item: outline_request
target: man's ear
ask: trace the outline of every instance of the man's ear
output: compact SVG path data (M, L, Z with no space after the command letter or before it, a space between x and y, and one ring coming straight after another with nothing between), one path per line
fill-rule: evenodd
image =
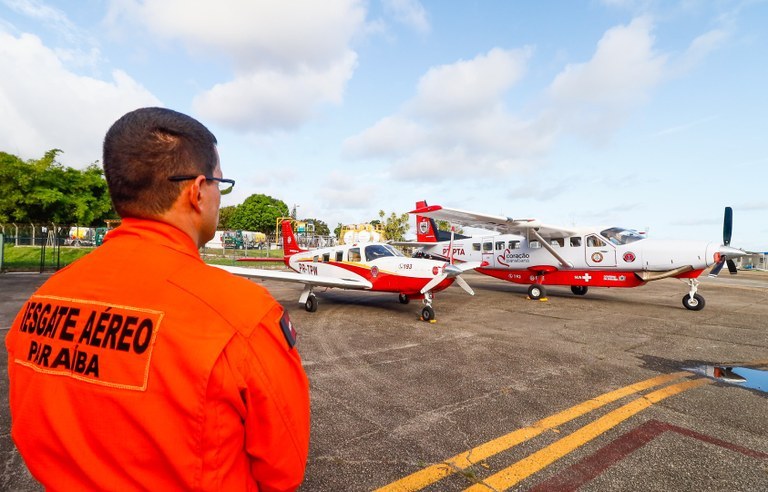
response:
M187 191L187 195L189 202L190 206L197 212L201 212L202 208L201 204L203 199L202 195L203 191L202 185L205 181L205 177L199 175L194 181Z

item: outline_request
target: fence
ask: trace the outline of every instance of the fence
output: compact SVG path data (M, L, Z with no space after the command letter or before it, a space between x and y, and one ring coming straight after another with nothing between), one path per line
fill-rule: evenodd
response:
M92 249L94 242L87 239L85 231L93 231L93 229L75 226L51 224L12 224L0 224L0 272L37 272L56 271L82 256ZM71 233L73 228L77 231L76 236L83 240L73 240ZM64 254L61 253L64 245Z

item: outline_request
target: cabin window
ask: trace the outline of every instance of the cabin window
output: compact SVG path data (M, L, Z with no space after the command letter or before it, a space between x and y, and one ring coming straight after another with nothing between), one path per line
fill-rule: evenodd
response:
M481 244L479 243L472 243L472 247L473 251L480 251L481 249Z
M562 238L552 238L550 241L550 245L553 246L563 247L564 245L564 239Z
M343 251L336 251L336 261L340 262L343 261Z
M539 241L538 240L534 240L529 242L529 248L532 249L536 249L541 248L541 245Z
M314 256L313 257L313 261L314 263L318 262L319 257L316 255Z
M393 250L384 245L371 245L365 247L365 251L366 261L370 261L369 262L381 257L396 256Z
M485 252L489 252L493 250L493 243L491 242L484 242L483 245L483 251Z
M573 247L577 247L581 246L581 237L575 236L570 238L570 246Z
M587 246L590 247L603 247L607 244L596 236L590 236L588 237L587 238Z
M498 251L503 250L505 245L505 242L503 241L497 241L495 244L495 249Z
M348 261L353 262L360 262L361 260L360 248L350 248L348 254Z
M520 241L518 240L512 240L514 241L509 241L508 246L509 249L511 250L520 249Z
M322 256L322 262L324 262L326 263L330 261L330 253L324 253Z

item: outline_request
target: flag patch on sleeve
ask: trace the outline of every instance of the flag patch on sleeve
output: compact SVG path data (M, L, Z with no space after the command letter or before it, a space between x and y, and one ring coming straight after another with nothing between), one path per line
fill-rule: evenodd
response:
M289 348L293 348L295 346L297 337L297 333L291 321L287 312L283 312L283 314L280 320L280 326L288 344Z

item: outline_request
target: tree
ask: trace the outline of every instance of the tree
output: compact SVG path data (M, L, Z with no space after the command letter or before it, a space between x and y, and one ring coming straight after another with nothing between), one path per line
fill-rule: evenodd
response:
M238 206L226 206L219 209L219 218L218 229L232 229L230 223L235 212Z
M236 229L260 232L271 234L275 229L278 217L287 217L289 212L287 205L282 201L263 194L255 194L248 197L242 204L237 207L229 221L229 227Z
M314 234L322 236L326 236L330 235L330 230L328 225L323 221L318 219L310 218L301 219L305 222L314 224Z
M55 160L61 149L51 149L41 159L24 162L16 156L0 151L0 222L24 222L92 225L117 216L113 209L101 167L94 163L88 166L82 171L62 166Z
M446 231L451 232L451 223L446 220L436 220L438 230L442 231ZM459 226L454 226L454 230L455 234L463 234L463 229Z
M385 236L387 240L396 241L403 241L409 226L409 214L405 213L398 215L393 212L385 220L385 212L381 209L379 213Z

